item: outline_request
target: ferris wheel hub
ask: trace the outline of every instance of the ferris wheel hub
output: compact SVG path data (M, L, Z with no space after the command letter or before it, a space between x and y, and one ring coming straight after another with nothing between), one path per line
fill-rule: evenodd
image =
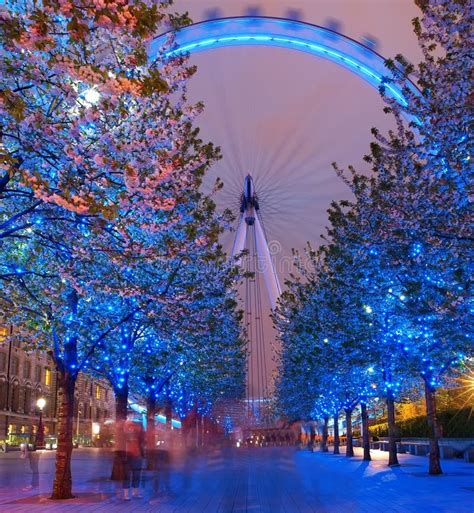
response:
M252 176L248 173L244 180L244 184L243 191L241 197L241 204L240 209L241 213L245 215L245 221L248 226L254 225L255 221L256 213L259 209L258 199L256 194Z

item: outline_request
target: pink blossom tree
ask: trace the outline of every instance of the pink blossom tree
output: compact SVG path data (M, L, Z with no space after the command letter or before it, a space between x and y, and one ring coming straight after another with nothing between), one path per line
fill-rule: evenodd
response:
M2 242L1 297L5 315L13 315L51 351L57 370L62 400L59 416L59 435L53 499L72 498L71 460L74 389L78 371L86 366L93 351L118 328L131 320L143 305L163 296L179 271L180 263L195 246L211 243L220 229L217 218L203 229L201 221L207 222L214 208L211 200L199 197L198 188L205 169L218 154L211 145L203 144L193 123L202 106L187 103L185 83L195 70L182 58L147 60L147 42L166 26L178 26L188 20L166 12L167 3L117 1L69 2L45 0L41 3L13 1L1 8L0 40L2 45L0 103L0 188L2 212L0 231ZM137 300L137 305L126 311L115 309L111 297L115 294Z

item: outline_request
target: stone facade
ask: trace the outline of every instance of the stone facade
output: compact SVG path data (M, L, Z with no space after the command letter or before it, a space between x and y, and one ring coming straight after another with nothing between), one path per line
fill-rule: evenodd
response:
M0 441L5 440L18 443L22 439L31 437L36 431L39 420L39 410L36 403L40 397L46 400L43 416L46 437L57 433L57 417L59 402L56 375L52 360L42 351L27 351L22 348L20 342L7 341L8 329L0 327ZM109 424L114 418L114 396L110 385L104 380L94 378L82 372L77 379L74 424L74 432L77 438L91 439L94 423L95 430L103 431L104 424Z

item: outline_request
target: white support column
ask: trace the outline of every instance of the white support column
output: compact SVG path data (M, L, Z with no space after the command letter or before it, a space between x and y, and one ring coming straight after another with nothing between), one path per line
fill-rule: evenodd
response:
M236 233L232 250L232 258L239 254L244 250L246 241L247 233L247 225L244 219L244 214L242 214L239 220L239 224ZM237 265L241 265L241 259L239 258Z
M281 290L279 282L273 263L266 238L258 216L257 214L254 222L256 239L258 264L257 271L263 273L269 299L273 311L276 307L277 301L281 294Z
M254 228L257 260L256 272L261 272L264 277L265 284L272 310L276 308L277 302L281 294L281 289L271 256L268 245L258 212L259 208L258 199L255 193L252 177L249 173L245 178L243 190L241 198L241 213L232 251L232 256L236 256L244 250L247 239L247 235L250 230ZM242 265L239 259L238 265Z

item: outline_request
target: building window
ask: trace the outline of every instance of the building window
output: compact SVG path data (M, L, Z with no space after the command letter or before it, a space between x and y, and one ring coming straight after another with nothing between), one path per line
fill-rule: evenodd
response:
M49 368L45 368L45 385L47 386L51 386L52 374L51 370Z
M38 365L37 364L35 371L35 380L37 383L41 383L42 375L42 368Z
M12 387L12 411L15 412L19 412L20 406L20 387L18 383L14 383Z
M105 400L108 401L109 389L105 389Z
M0 384L0 409L7 409L7 390L8 386L6 381L1 381Z
M23 409L26 414L28 414L31 412L32 400L32 395L31 390L29 387L25 387L24 390L24 407Z
M13 357L11 363L11 374L16 375L18 375L19 367L19 360L17 357Z
M95 395L96 399L100 399L101 397L101 389L99 385L96 385L95 388Z
M5 371L6 367L6 360L7 358L5 353L1 352L0 353L0 372L3 371Z
M31 376L31 362L27 360L25 360L24 363L24 371L23 376L25 379L29 379Z
M0 326L0 343L6 342L5 341L8 334L8 328L4 326Z

